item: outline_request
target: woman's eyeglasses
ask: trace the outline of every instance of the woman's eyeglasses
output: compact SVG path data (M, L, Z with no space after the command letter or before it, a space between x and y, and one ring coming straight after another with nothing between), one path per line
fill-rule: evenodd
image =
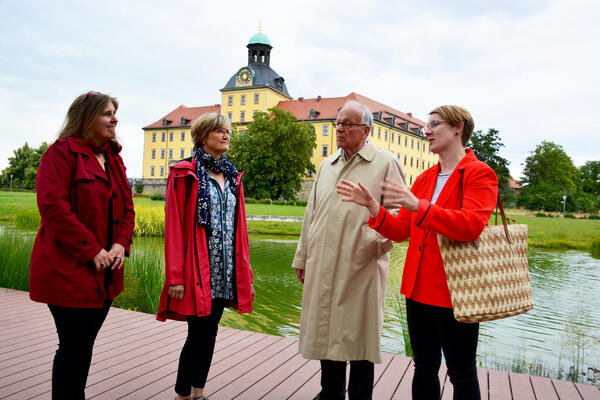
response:
M213 132L216 132L222 135L231 135L232 131L229 129L224 128L220 128L218 129L217 129Z

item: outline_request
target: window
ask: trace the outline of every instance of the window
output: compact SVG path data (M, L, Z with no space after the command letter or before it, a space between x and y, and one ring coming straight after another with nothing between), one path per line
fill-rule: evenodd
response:
M152 135L152 142L156 142L156 132L153 132Z
M373 130L371 130L370 135L372 138L374 135L374 134Z
M164 176L164 166L161 166L160 169L160 176Z
M384 140L387 141L388 139L388 133L387 128L384 133Z
M165 157L165 149L161 149L161 159L164 159Z
M313 171L309 169L308 168L306 173L307 177L312 177L313 175Z
M404 144L406 148L407 146L407 138L405 135L405 143Z
M165 142L166 138L166 132L161 132L161 142Z
M229 95L228 98L228 106L233 106L233 95Z
M323 125L322 128L322 135L324 136L328 136L329 134L329 126L327 125Z
M411 174L410 179L410 184L411 186L413 181L413 177Z
M410 164L411 167L413 167L413 159L415 158L411 157Z
M324 157L328 156L328 145L322 145L322 156Z
M169 159L172 159L173 157L173 149L169 149Z
M174 132L169 132L169 141L172 142L173 142L174 138Z
M192 149L194 148L190 149L190 156L193 156L194 154L194 149Z
M379 140L381 137L381 132L380 128L378 128L378 132L377 137Z
M181 131L181 141L185 141L185 131Z
M408 165L407 164L407 155L405 155L404 158L404 166Z
M240 122L244 122L245 120L245 111L241 111L240 114Z
M227 115L227 116L231 123L232 119L232 112L228 112Z
M417 150L420 150L420 142L417 142Z
M155 168L156 167L152 166L150 168L150 176L154 176L155 174Z
M254 104L259 104L259 97L260 97L258 93L255 93L254 96Z
M414 139L411 139L411 149L415 148L414 147Z
M239 104L244 105L246 104L246 96L247 95L243 94L241 96L241 103Z
M182 148L180 150L180 157L182 160L185 156L185 150L186 149Z
M392 131L391 136L391 142L394 143L395 137L395 135Z
M153 149L151 151L151 159L155 159L156 157L156 151L157 150Z

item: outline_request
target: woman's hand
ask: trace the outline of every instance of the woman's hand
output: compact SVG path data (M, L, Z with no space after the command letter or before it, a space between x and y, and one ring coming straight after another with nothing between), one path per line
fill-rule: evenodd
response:
M255 290L253 284L251 284L251 298L252 302L254 302L256 293L255 294Z
M391 208L397 208L404 207L410 211L417 211L419 206L419 199L413 194L402 184L387 179L387 180L381 183L382 193L384 200L384 206Z
M367 188L363 186L359 181L355 184L347 180L343 180L335 187L337 188L336 192L344 197L340 200L346 202L353 202L356 204L367 208L373 217L376 217L379 211L380 205L374 198Z
M111 267L113 270L122 268L124 264L124 257L125 251L124 247L120 244L118 243L114 243L108 253L113 257L113 259Z
M107 268L112 264L114 260L114 256L113 256L108 252L104 249L100 250L100 251L92 260L97 271L99 272Z
M184 296L185 290L183 283L178 285L173 285L169 286L168 291L168 295L173 298L178 300L182 300Z

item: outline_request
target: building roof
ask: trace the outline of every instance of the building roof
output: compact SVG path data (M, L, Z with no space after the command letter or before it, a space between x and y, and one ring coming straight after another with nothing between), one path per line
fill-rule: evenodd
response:
M266 35L261 32L258 32L252 36L248 44L250 45L253 44L264 44L270 46L272 46L271 45L270 41Z
M422 128L426 126L425 122L413 117L411 113L404 113L386 105L354 92L344 97L325 98L319 97L311 99L305 99L301 97L295 100L282 101L276 106L292 113L300 120L333 120L337 117L338 111L348 100L355 100L367 106L373 114L374 118L374 122L385 124L417 135L424 136Z
M211 112L221 113L221 106L217 103L216 105L199 107L188 107L181 105L157 121L142 128L143 129L185 127L189 127L193 121L204 114ZM165 125L165 121L167 121Z
M519 183L512 178L509 178L508 180L508 184L510 188L515 189L521 189L522 187Z
M236 81L239 70L234 73L221 91L245 89L249 87L269 87L283 94L289 98L291 98L286 87L284 78L280 76L269 66L265 64L258 63L254 64L251 64L243 68L251 69L253 77L252 86L240 87L236 87Z

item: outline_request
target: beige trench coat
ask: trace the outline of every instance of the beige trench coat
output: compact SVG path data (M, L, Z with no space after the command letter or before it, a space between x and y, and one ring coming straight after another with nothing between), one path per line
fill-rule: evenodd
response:
M353 203L341 201L335 187L342 179L363 183L379 201L381 197L380 183L387 178L404 183L404 175L400 163L392 153L378 149L373 145L368 143L346 163L340 150L325 160L319 169L308 201L301 234L292 267L305 270L299 342L299 352L307 359L344 361L351 360L365 360L381 363L380 342L389 258L392 243L368 227L369 211Z

